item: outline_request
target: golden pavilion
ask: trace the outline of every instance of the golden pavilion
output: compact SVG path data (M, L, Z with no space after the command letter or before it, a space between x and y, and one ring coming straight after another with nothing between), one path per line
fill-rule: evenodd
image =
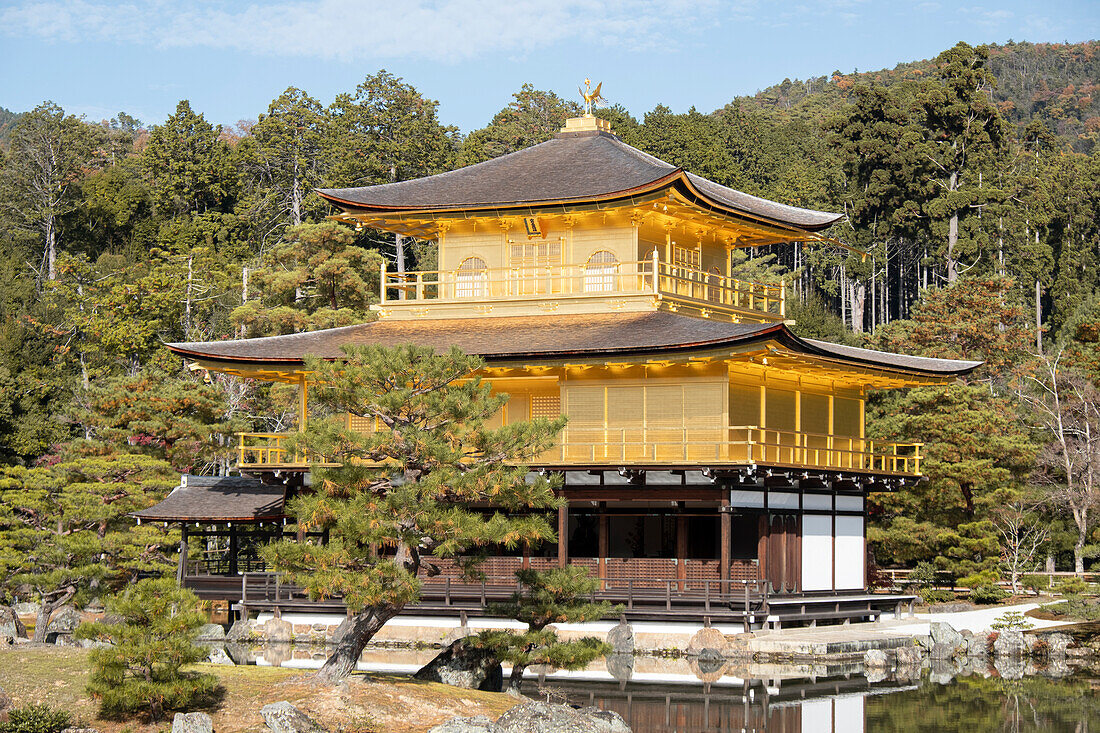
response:
M437 614L460 608L475 613L517 567L587 566L602 581L602 593L640 618L692 614L756 624L873 617L907 597L868 594L865 506L867 492L896 489L921 477L921 446L867 439L864 416L868 391L948 383L980 362L929 359L850 347L796 336L786 318L784 282L752 282L737 277L735 249L819 240L839 216L775 203L709 181L627 145L599 117L571 118L552 140L495 159L431 177L376 186L320 190L346 223L438 243L438 271L394 272L383 266L376 320L342 328L272 337L169 345L176 354L209 370L299 385L299 430L309 419L309 375L302 366L306 353L336 359L343 344L418 344L479 354L486 362L481 376L510 398L496 419L503 424L538 417L569 416L557 446L530 467L562 477L557 544L491 556L484 567L489 579L475 589L464 585L456 568L426 582L421 607ZM282 597L250 547L282 530L284 498L309 486L309 463L285 450L283 434L241 434L237 478L186 477L165 501L138 516L202 529L217 557L181 558L179 580L209 597L230 598L248 609L316 607L285 589ZM370 430L361 418L348 416L349 427Z

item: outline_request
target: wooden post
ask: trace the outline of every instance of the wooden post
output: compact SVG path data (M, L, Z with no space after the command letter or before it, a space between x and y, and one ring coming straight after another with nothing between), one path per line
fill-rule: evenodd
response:
M308 419L308 388L306 378L304 374L299 375L298 404L298 422L299 432L304 432L306 428Z
M720 576L721 582L720 593L724 593L730 581L731 559L731 519L729 499L721 499L720 514L719 550L720 556Z
M179 553L177 573L177 584L183 588L183 582L186 576L186 568L188 556L188 533L186 524L181 524L181 539L179 547Z
M380 303L385 303L387 299L386 278L386 273L387 265L384 258L380 265Z
M598 523L598 577L600 581L600 589L602 590L606 587L607 569L607 560L609 552L609 518L605 513L600 513ZM603 508L601 505L601 512Z
M236 575L238 571L238 558L239 548L238 527L234 525L230 524L229 531L229 575Z
M680 593L684 592L685 588L687 551L687 528L686 517L679 515L676 518L676 542L677 564L677 578L680 582L678 586Z
M558 510L558 526L557 530L558 540L557 558L559 567L564 568L568 563L568 506L566 502Z

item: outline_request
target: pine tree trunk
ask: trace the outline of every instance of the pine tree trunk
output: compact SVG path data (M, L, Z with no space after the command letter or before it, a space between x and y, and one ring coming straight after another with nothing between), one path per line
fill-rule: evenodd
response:
M510 673L508 685L506 691L518 693L522 683L523 674L527 666L527 664L515 663L512 668Z
M315 678L324 682L335 683L345 678L356 669L357 663L366 645L390 619L397 615L403 609L403 605L385 605L372 608L351 617L352 625L350 629L335 645L332 653L317 673Z
M1041 302L1041 284L1038 277L1035 282L1035 303L1036 343L1037 353L1042 353L1042 338L1041 321L1042 317Z

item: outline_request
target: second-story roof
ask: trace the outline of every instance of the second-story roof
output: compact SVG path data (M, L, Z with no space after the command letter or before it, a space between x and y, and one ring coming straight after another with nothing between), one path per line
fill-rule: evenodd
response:
M616 136L600 129L580 132L562 132L551 140L477 164L433 176L375 186L318 190L322 197L348 212L396 213L415 211L479 211L610 200L674 187L683 195L717 211L808 231L818 231L841 219L841 215L785 205L744 193L693 174L624 143Z
M938 377L967 374L983 362L940 359L895 354L800 338L783 323L757 324L737 323L690 317L664 311L654 312L511 317L386 320L312 332L250 339L168 344L170 349L181 356L216 363L264 364L287 367L301 366L307 353L326 359L343 358L343 346L373 344L392 346L409 343L445 350L454 346L492 362L537 359L601 357L636 354L675 354L773 340L791 352L857 365Z

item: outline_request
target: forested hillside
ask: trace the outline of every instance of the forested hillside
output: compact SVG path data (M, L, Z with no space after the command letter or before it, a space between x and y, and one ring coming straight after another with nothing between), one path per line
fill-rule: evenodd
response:
M163 342L258 336L349 324L371 317L380 259L431 269L435 244L336 225L313 188L403 181L500 155L549 138L578 106L526 85L482 128L464 137L442 119L438 105L395 76L381 71L328 103L290 87L251 123L227 131L183 101L166 121L138 121L124 114L98 124L78 119L48 101L18 118L11 129L0 167L0 587L12 589L34 577L59 598L167 565L175 539L151 527L132 532L126 513L157 500L175 472L220 473L234 470L234 433L240 430L282 431L294 426L293 397L278 387L188 369L164 350ZM723 184L784 202L848 214L828 234L867 255L837 246L798 245L748 252L738 267L745 277L784 278L793 290L791 310L803 334L885 349L988 362L964 384L876 398L869 431L878 437L926 442L928 482L875 500L874 548L880 563L931 560L960 577L988 583L1014 546L1004 533L1006 507L1017 507L1023 526L1045 528L1039 556L1082 569L1096 555L1100 429L1096 386L1100 381L1100 150L1095 145L1096 43L1071 46L1017 44L978 50L961 43L933 60L874 74L853 74L784 84L712 112L675 114L661 105L638 118L619 106L598 110L626 142Z

